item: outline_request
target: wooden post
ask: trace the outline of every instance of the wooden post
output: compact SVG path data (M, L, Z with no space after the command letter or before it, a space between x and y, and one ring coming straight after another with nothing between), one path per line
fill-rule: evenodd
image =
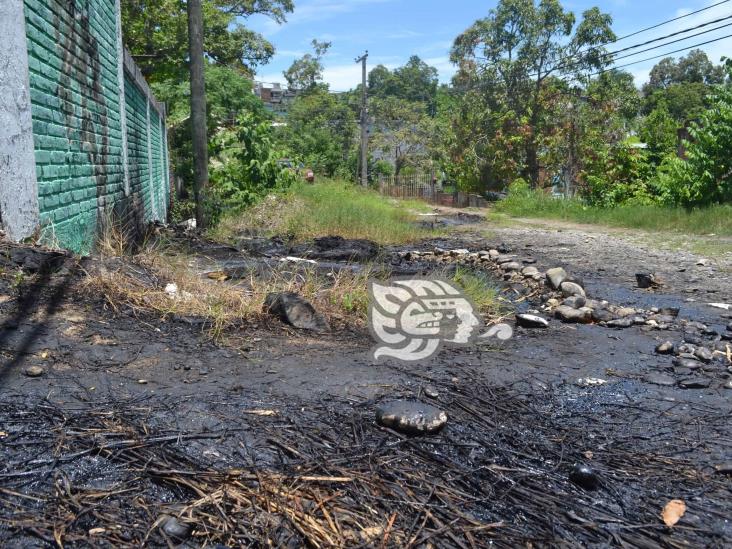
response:
M194 169L194 195L196 206L196 221L199 228L205 227L206 221L203 201L205 189L208 185L208 154L206 102L203 41L203 22L201 0L187 0L189 40L190 73L192 138Z

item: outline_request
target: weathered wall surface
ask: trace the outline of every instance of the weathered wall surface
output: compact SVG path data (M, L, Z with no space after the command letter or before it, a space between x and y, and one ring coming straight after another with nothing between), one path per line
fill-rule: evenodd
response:
M167 152L159 147L164 141L164 107L156 101L134 63L121 44L119 0L1 0L2 9L14 4L0 19L1 41L12 35L4 30L11 18L16 18L14 44L23 38L23 47L16 46L16 57L26 61L26 83L20 87L30 98L30 113L25 108L28 130L32 118L33 162L23 164L34 176L32 182L10 183L3 177L0 187L14 190L19 185L30 188L30 208L36 215L27 225L34 229L39 223L45 241L78 251L89 251L103 223L112 218L139 227L141 221L164 220L167 214L166 195ZM14 137L0 133L0 159L22 147L22 141ZM0 118L8 109L9 97L22 109L22 92L2 91L0 97ZM11 203L0 203L2 215L9 220L18 207L18 199L23 193L12 192ZM15 135L30 135L22 130L23 116L11 113L17 125L3 124ZM11 64L7 70L22 79L22 69ZM7 66L2 60L6 50L4 46L0 55L0 67ZM8 86L17 87L13 79Z
M0 0L0 227L8 233L11 238L18 240L29 236L38 225L38 204L33 140L26 39L23 12L23 0Z

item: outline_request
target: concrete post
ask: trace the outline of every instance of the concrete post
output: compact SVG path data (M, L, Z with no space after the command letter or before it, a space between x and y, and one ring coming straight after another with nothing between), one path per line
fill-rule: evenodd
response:
M27 43L23 0L1 0L0 5L0 226L12 240L20 240L31 235L39 225L38 191L32 121Z

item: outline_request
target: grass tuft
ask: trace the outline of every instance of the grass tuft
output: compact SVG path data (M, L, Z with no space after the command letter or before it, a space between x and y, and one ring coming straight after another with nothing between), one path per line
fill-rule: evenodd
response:
M245 212L225 217L216 228L209 232L210 237L222 241L230 241L238 235L245 233L254 233L286 236L296 241L301 241L322 236L338 235L347 238L358 238L371 240L381 244L401 244L428 236L429 232L416 224L417 218L415 212L428 210L429 206L419 201L404 201L385 198L373 191L363 189L349 183L333 181L326 181L313 185L298 183L282 195L271 195Z
M651 205L622 205L610 208L589 206L578 200L570 200L555 198L540 192L511 194L503 201L496 204L495 211L517 217L556 219L573 222L652 231L666 231L686 234L732 236L732 205L717 205L704 208L689 209Z

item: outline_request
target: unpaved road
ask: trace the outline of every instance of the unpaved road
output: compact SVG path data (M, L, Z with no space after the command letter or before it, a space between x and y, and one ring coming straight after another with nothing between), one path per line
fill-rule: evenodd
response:
M594 325L570 325L553 321L547 330L520 329L508 343L447 350L419 365L373 364L369 356L371 342L365 329L348 329L322 337L298 333L271 322L244 327L224 347L209 342L196 326L109 310L102 300L81 301L73 291L74 272L21 282L7 269L0 283L0 352L5 364L0 375L0 447L4 465L0 473L0 536L6 546L31 547L57 544L59 531L65 546L165 545L168 541L156 529L159 516L186 509L188 546L302 545L361 546L562 546L728 547L732 536L732 485L727 468L732 458L732 390L723 388L730 376L719 361L708 388L684 389L650 382L654 374L674 377L670 357L653 353L659 341L682 341L682 330L611 329ZM622 237L579 227L499 227L486 223L459 227L447 236L413 245L417 249L449 248L488 249L504 242L521 259L534 260L541 271L558 265L581 277L591 297L637 308L679 307L681 317L724 333L731 314L708 306L709 302L732 303L732 276L728 263L712 259L702 266L693 254L651 249ZM237 519L226 527L190 509L207 509L200 486L189 493L163 473L146 474L141 450L112 452L103 446L114 426L136 440L162 432L166 442L138 443L174 470L185 467L203 470L298 471L371 479L353 487L325 486L305 514L316 521L304 523L282 507L213 506ZM373 406L398 397L419 398L442 407L450 417L448 428L435 438L407 440L374 424ZM602 477L602 488L590 493L567 480L574 463L588 463ZM683 499L689 509L674 529L665 527L659 513L671 499ZM667 284L656 293L635 288L635 272L659 274ZM113 511L84 500L92 489L103 494ZM578 387L576 380L591 377L609 381L601 387ZM28 366L40 366L46 373L35 379L23 374ZM435 399L423 395L427 383L439 391ZM321 538L318 527L340 533Z

